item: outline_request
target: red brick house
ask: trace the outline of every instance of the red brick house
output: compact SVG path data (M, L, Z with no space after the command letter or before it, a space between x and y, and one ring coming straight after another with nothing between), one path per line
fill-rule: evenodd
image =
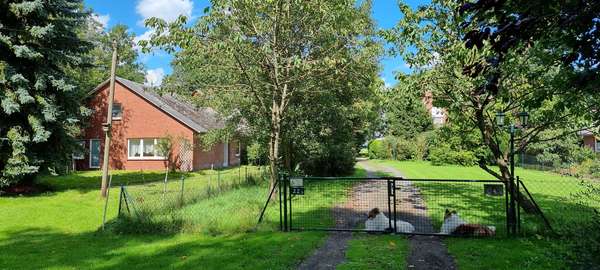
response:
M200 146L199 135L213 129L222 128L224 125L215 111L209 108L198 108L169 94L160 95L151 88L138 83L117 77L115 84L112 135L109 163L110 168L122 170L155 170L164 169L167 165L171 168L186 171L210 168L226 167L240 164L240 144L236 142L224 142L213 146L210 150L206 151ZM81 143L85 151L74 156L74 170L99 169L102 165L102 154L104 147L104 132L101 125L106 122L108 103L109 83L108 79L91 91L88 106L93 112L89 120L88 126L84 131ZM158 151L159 143L168 137L172 147L170 153L166 157Z

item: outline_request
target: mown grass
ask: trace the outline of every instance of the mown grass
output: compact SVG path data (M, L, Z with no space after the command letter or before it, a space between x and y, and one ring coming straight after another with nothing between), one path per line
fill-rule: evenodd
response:
M349 180L338 180L334 181L310 180L305 179L304 184L305 190L304 195L296 195L292 196L292 227L296 229L326 229L335 227L335 221L331 211L334 205L343 205L351 198L352 188L361 181ZM353 177L366 177L367 173L365 169L356 168ZM348 216L352 213L346 213Z
M278 227L277 203L270 207L264 224L256 232L252 232L260 209L267 195L267 186L242 186L183 208L199 215L198 224L202 229L195 233L153 234L118 234L98 231L101 224L104 201L98 192L99 174L95 172L87 172L61 177L46 177L41 181L49 185L54 191L35 196L17 197L0 197L0 268L5 269L161 269L165 268L190 269L291 269L323 242L326 232L306 232L284 233L272 229ZM114 222L117 212L119 188L112 186L109 199L108 220ZM130 184L141 178L139 173L119 172L114 175L131 177ZM144 179L150 179L154 173L148 172ZM161 186L162 177L154 184ZM73 185L75 189L68 189L69 185ZM208 181L198 177L198 181Z
M493 238L477 239L449 238L445 240L449 250L456 260L460 269L562 269L567 268L565 259L555 255L562 248L557 238L536 235L522 238ZM577 209L581 210L572 200L570 196L582 190L579 179L563 176L549 172L536 171L517 168L517 173L529 189L544 212L550 219L554 228L558 230L581 218ZM434 187L432 183L426 185L418 184L424 194L428 208L436 209L435 213L430 213L434 219L439 220L444 208L458 209L460 216L471 223L490 222L485 215L498 203L490 204L483 195L483 188L472 185L454 184L441 184ZM478 167L444 166L432 166L427 162L399 161L371 161L376 164L394 167L403 173L407 178L453 179L494 179ZM522 213L523 230L535 232L543 226L539 217ZM588 202L593 206L600 210L600 202ZM434 200L435 196L444 196L443 199ZM438 191L444 195L434 194ZM471 197L481 199L475 201Z
M406 258L408 254L408 241L404 236L394 235L373 235L358 233L348 242L348 249L346 253L346 261L342 264L337 266L337 270L366 269L406 269Z
M223 183L235 181L243 181L248 176L253 177L257 177L266 173L266 168L254 166L240 166L218 170L204 170L192 172L167 172L167 190L178 190L181 184L181 179L184 179L187 186L191 188L197 186L202 186L209 185L213 187L217 187ZM52 176L54 175L42 175L37 177L36 183L41 185L50 187L53 191L74 190L85 191L96 190L100 187L102 171L97 170L92 171L79 171L64 175ZM135 171L113 170L109 172L112 176L112 186L116 187L122 185L142 185L153 186L160 188L164 188L165 171Z

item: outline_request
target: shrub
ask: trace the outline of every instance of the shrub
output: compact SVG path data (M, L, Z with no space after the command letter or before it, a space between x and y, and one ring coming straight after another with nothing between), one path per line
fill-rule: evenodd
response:
M377 139L370 142L369 145L368 149L369 153L369 158L372 159L385 159L389 158L387 151L388 150L384 147L384 143L383 139Z
M475 165L477 161L477 158L473 152L461 150L455 151L446 146L447 147L440 147L432 149L429 154L429 159L433 165L438 166L450 164L453 164L467 166Z
M267 163L268 156L268 152L265 146L257 142L254 142L247 147L247 154L248 162L252 165L263 165Z

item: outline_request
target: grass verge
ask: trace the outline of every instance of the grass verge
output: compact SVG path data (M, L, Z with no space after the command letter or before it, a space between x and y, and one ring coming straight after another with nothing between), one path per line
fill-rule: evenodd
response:
M394 235L375 235L356 233L353 238L348 244L348 249L346 253L346 262L335 268L339 270L368 269L392 269L397 270L406 269L406 258L408 254L408 244L407 240L404 236Z

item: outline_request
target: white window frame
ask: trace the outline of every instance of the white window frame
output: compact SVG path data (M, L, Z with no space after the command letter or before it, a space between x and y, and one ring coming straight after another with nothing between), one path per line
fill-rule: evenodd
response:
M595 151L600 153L600 139L599 141L596 137L595 139Z
M114 103L113 106L113 112L115 108L115 105L118 105L120 109L121 115L122 116L112 116L112 120L121 120L123 115L123 108L121 103ZM112 112L111 113L112 115Z
M128 160L166 160L166 157L164 157L156 155L156 148L158 144L158 141L162 138L128 138L127 141L127 156ZM144 140L153 140L154 144L155 156L147 157L149 156L143 156L143 152ZM130 155L130 150L131 140L139 140L140 144L141 156L137 157L133 156Z
M100 161L98 165L99 166L92 166L92 152L93 154L92 147L92 141L98 141L99 143L100 149L98 153L100 159L101 149L101 143L100 139L90 139L89 142L89 168L100 168Z

